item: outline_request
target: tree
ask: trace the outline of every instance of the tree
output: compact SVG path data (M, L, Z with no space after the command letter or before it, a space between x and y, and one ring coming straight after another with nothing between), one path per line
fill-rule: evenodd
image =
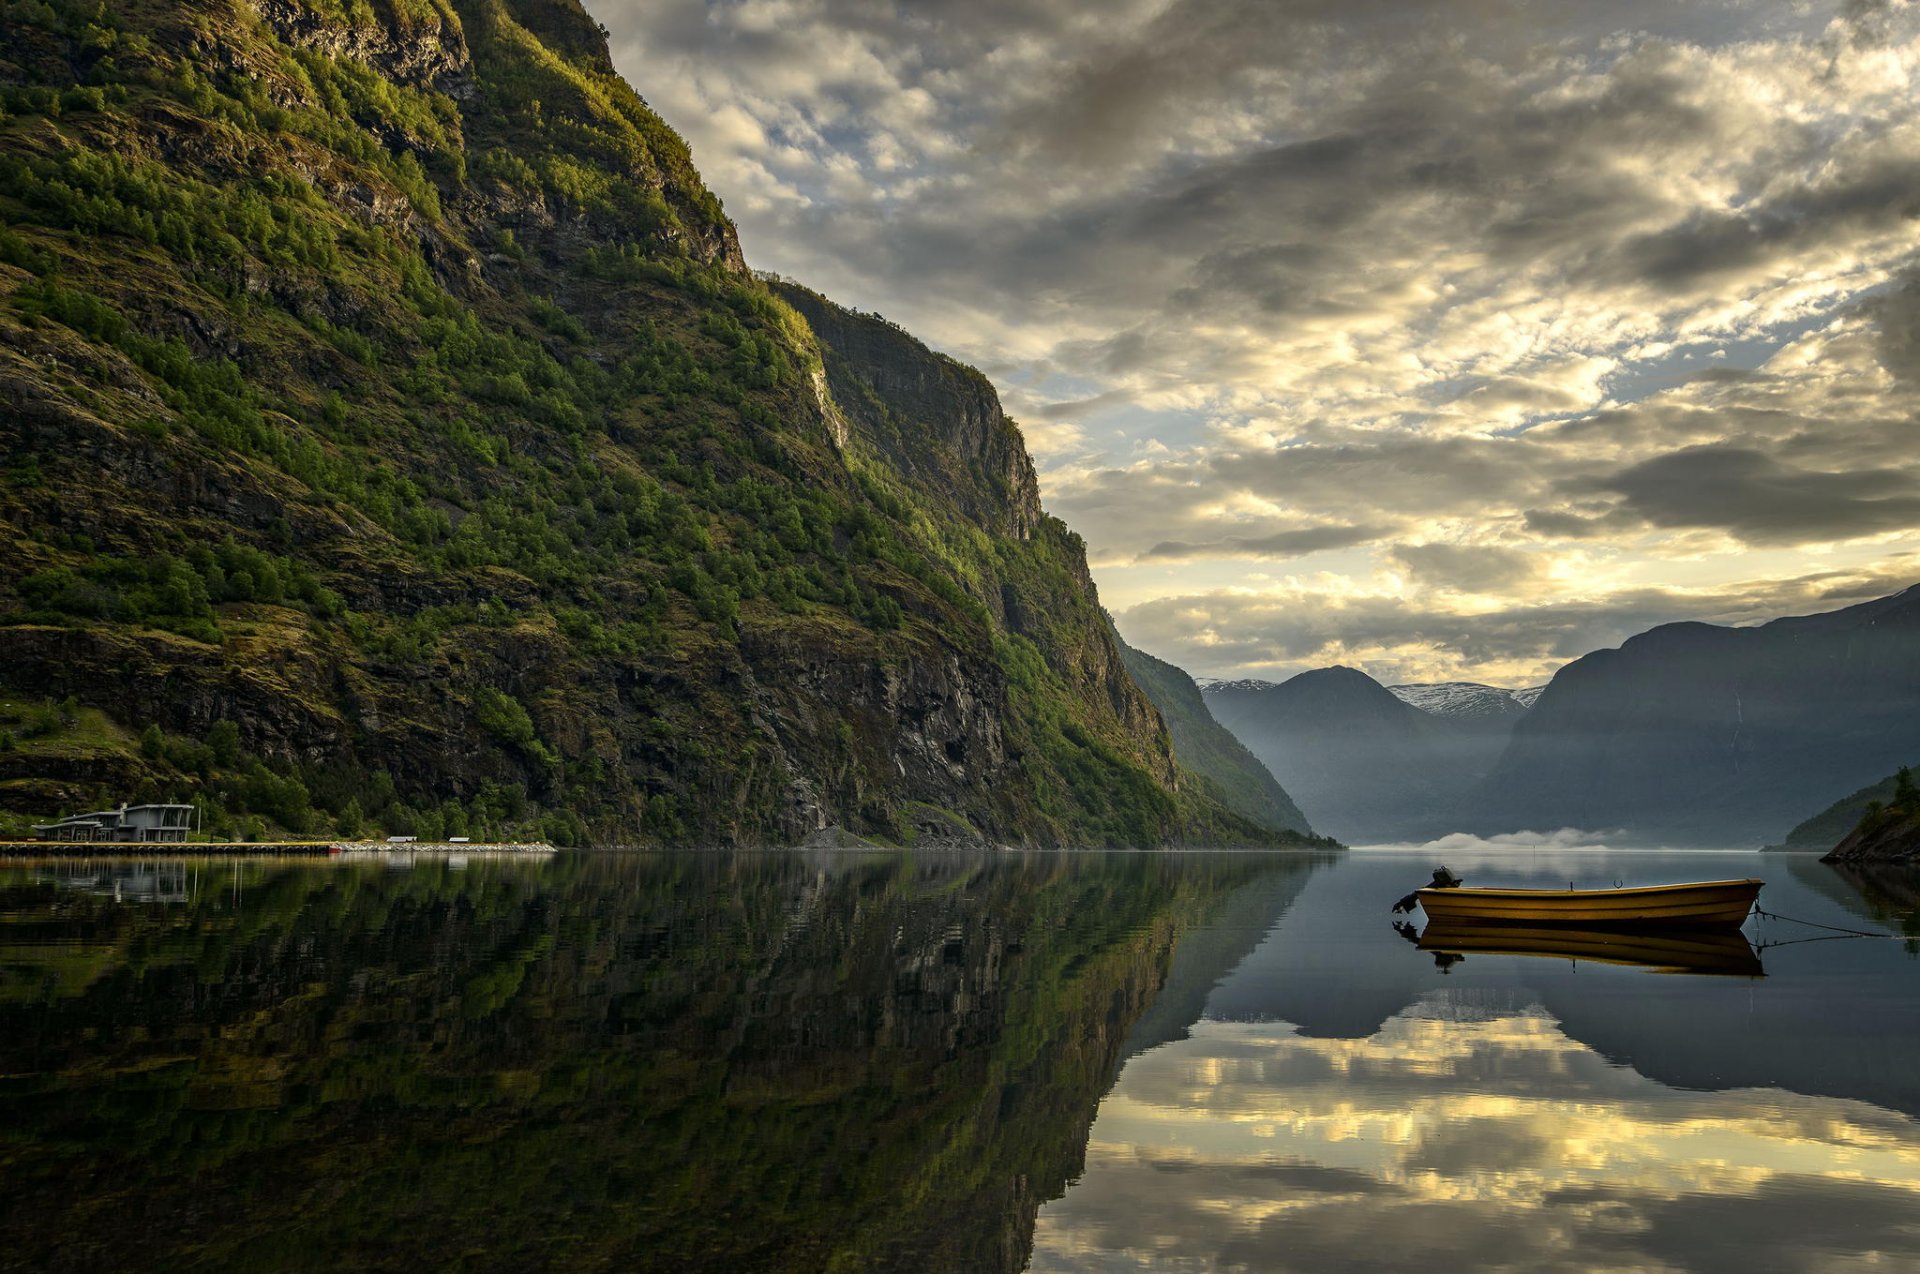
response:
M241 748L240 734L237 725L231 721L223 718L214 722L207 735L207 743L212 750L215 761L224 768L231 768L238 762Z
M1904 766L1898 771L1893 800L1893 804L1903 810L1911 812L1920 809L1920 788L1917 788L1910 767Z

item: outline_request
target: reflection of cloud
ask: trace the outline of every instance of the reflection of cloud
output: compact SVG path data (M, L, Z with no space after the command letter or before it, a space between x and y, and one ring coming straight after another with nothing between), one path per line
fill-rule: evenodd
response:
M1690 1092L1668 1088L1601 1059L1540 1012L1470 1006L1435 996L1389 1022L1369 1040L1306 1039L1282 1024L1199 1022L1190 1037L1130 1061L1094 1125L1083 1179L1039 1214L1032 1267L1035 1271L1145 1267L1171 1254L1192 1269L1254 1268L1278 1270L1484 1268L1563 1270L1681 1268L1834 1269L1852 1253L1920 1260L1920 1143L1913 1121L1864 1103L1773 1091Z

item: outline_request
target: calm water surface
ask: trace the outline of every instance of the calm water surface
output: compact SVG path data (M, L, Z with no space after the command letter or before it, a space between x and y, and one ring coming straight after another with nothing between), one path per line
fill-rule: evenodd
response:
M1913 940L1836 939L1779 920L1749 923L1753 949L1611 953L1693 973L1559 956L1421 949L1390 927L1387 905L1426 876L1432 855L1363 851L1347 855L691 854L331 863L112 863L0 866L0 1269L1423 1270L1920 1270L1920 963ZM1801 856L1520 852L1449 856L1473 884L1583 885L1760 875L1767 910L1860 930L1917 931L1915 876L1843 877Z

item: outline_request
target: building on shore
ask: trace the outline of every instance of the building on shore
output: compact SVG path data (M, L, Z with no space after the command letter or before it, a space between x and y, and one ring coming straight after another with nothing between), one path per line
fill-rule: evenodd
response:
M129 843L184 842L194 824L194 806L181 804L147 804L130 806L123 804L116 809L89 812L34 826L38 839L45 841Z

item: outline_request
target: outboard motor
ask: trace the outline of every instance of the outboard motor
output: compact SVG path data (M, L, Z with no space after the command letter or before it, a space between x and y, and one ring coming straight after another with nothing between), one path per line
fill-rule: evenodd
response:
M1457 888L1464 884L1463 880L1455 875L1444 865L1434 871L1428 888L1442 889ZM1404 896L1394 904L1392 911L1396 914L1410 914L1418 905L1418 891Z

